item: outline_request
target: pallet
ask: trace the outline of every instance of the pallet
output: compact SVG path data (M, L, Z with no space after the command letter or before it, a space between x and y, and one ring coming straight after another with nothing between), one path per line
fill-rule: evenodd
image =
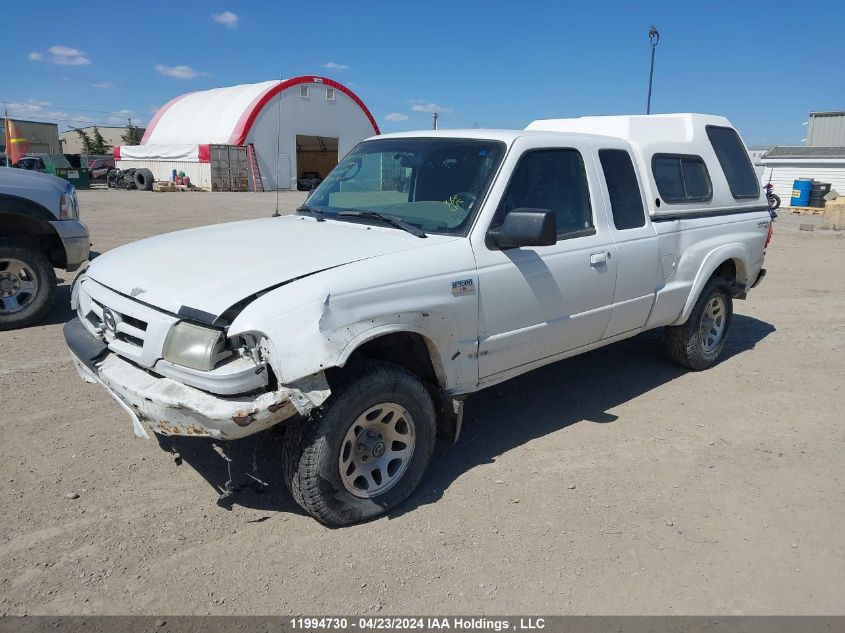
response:
M816 207L796 207L787 207L791 213L796 214L802 214L819 215L824 213L824 208Z

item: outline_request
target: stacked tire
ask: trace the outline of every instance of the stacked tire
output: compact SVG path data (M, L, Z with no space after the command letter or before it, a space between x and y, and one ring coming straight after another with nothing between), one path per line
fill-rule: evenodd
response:
M812 187L810 193L809 206L816 208L825 208L825 201L824 196L830 192L831 188L831 183L824 183L813 181Z
M136 169L133 176L134 182L137 189L143 191L152 191L154 179L153 173L148 169L142 168L140 169Z

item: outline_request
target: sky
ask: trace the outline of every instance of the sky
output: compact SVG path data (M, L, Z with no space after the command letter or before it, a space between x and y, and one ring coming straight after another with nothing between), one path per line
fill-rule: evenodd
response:
M324 0L316 4L263 0L146 0L142 3L42 0L35 11L27 2L3 3L3 51L0 61L0 101L12 116L60 123L61 129L89 125L146 124L158 107L184 92L299 75L329 76L352 89L371 110L383 132L431 128L431 111L439 111L441 127L522 128L536 118L645 113L650 52L647 31L653 23L661 34L656 52L652 112L701 112L728 116L750 146L802 143L809 111L845 110L845 1L815 0L810 6L794 2L601 2L462 0L420 2Z

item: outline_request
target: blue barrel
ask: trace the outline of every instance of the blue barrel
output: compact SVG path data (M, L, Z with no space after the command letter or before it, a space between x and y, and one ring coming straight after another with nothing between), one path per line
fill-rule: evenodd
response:
M804 178L794 180L792 195L790 205L794 207L808 207L813 183L813 179Z

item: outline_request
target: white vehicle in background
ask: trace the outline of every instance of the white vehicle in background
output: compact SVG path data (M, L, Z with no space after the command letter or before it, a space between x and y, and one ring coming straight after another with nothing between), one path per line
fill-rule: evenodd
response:
M342 525L378 516L408 497L424 476L439 429L457 438L464 396L546 364L657 328L665 328L670 358L693 371L716 363L730 331L733 299L743 297L765 274L762 266L773 220L742 141L724 117L677 114L536 121L523 131L476 130L412 132L375 137L356 146L310 196L297 215L212 226L160 236L118 248L98 258L74 285L73 304L79 315L64 328L67 341L83 378L101 383L131 416L137 434L192 435L231 441L284 422L284 478L296 502L324 524Z

